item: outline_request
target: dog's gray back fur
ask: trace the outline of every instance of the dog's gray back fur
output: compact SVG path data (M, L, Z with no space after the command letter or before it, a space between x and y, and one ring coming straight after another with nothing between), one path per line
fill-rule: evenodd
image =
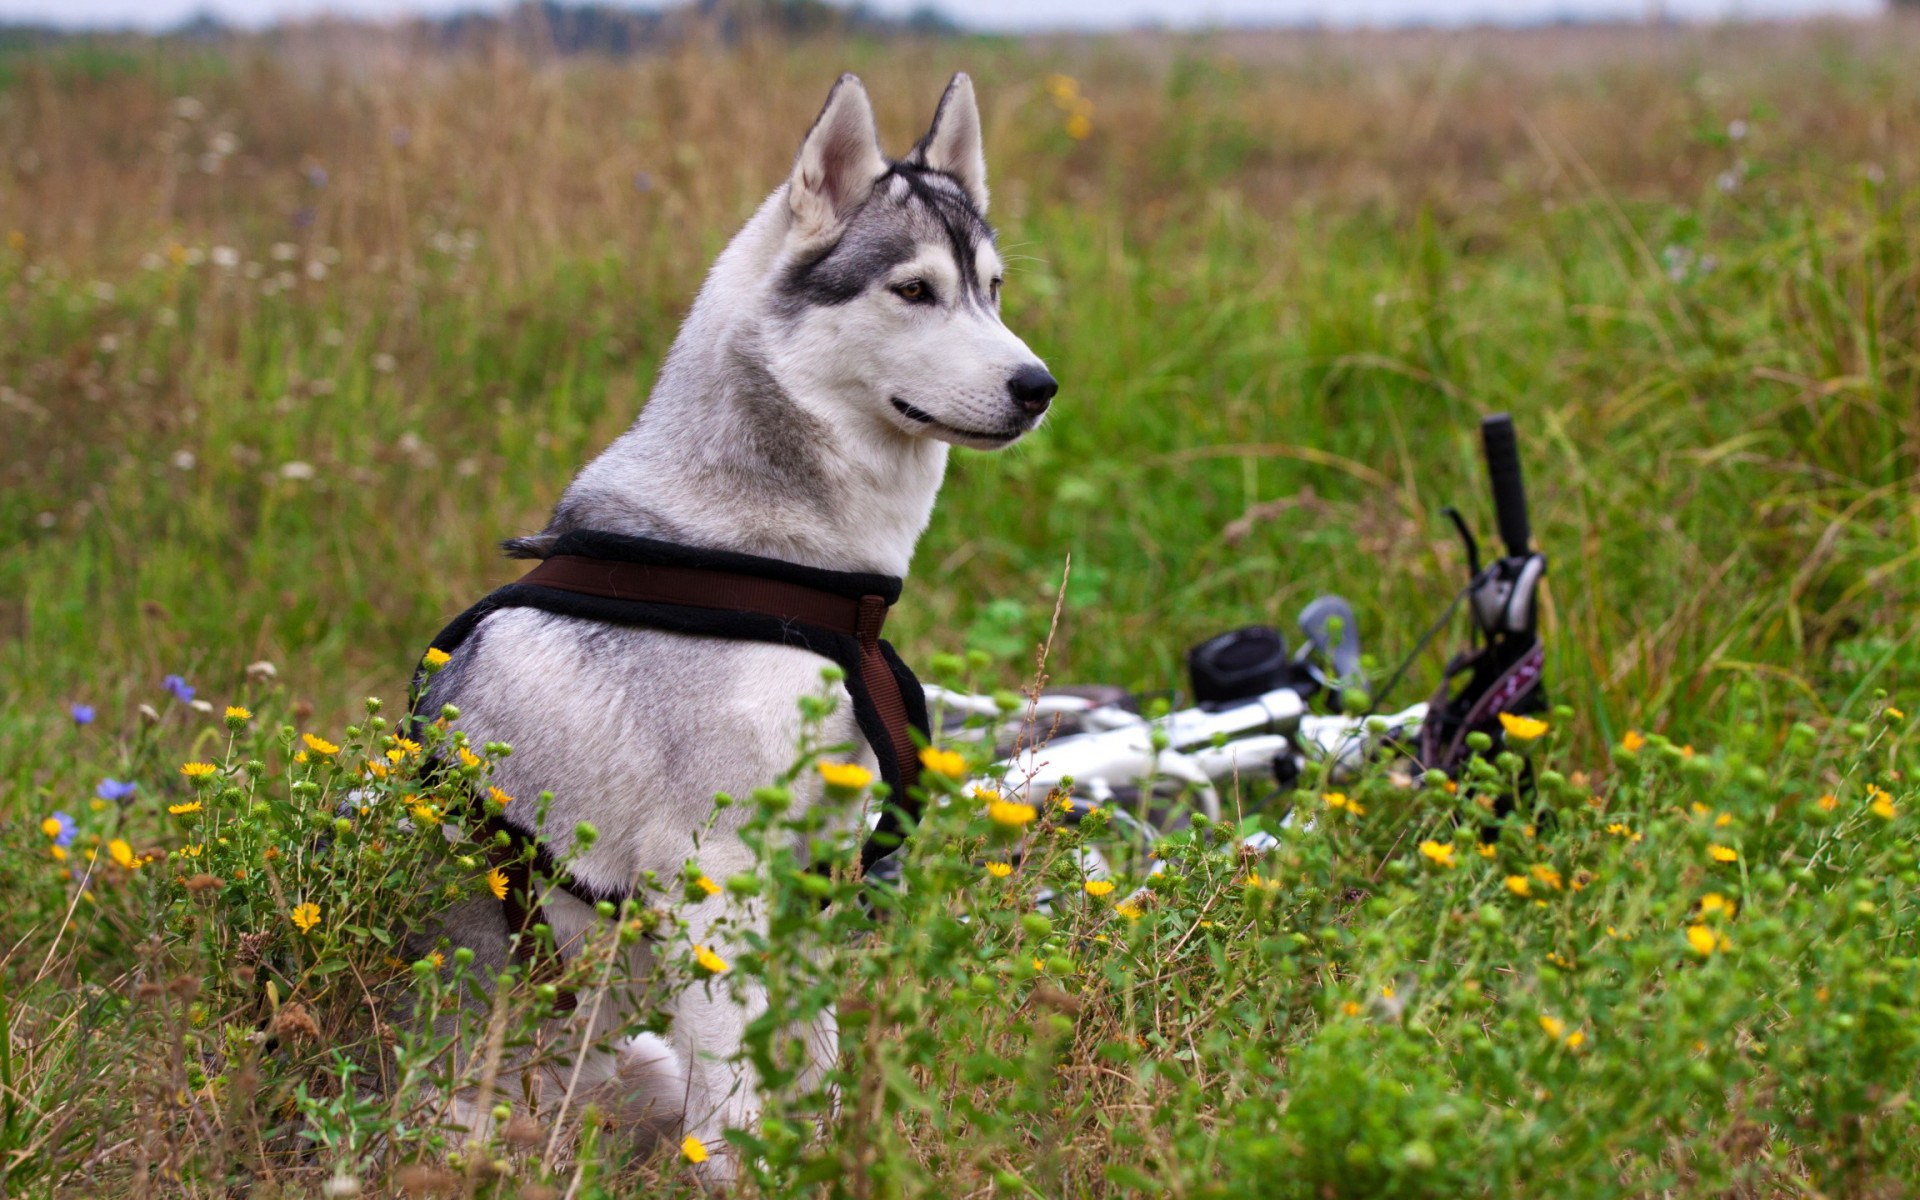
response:
M590 529L756 554L822 568L904 575L944 473L948 444L1005 445L1037 422L1006 399L1009 375L1039 362L998 320L998 257L984 216L986 192L971 85L960 75L949 88L929 136L900 164L880 157L864 92L850 76L837 85L803 148L792 179L770 197L715 263L636 422L567 487L544 531L506 544L516 557L544 557L562 532ZM515 798L508 817L526 823L541 791L555 797L540 835L556 855L568 855L576 822L591 821L602 835L572 866L575 876L595 888L629 888L646 870L671 879L691 856L718 790L744 795L785 769L799 736L798 697L819 691L822 659L794 648L706 639L511 608L486 617L432 682L431 704L454 703L472 740L510 742L514 752L497 763L493 782ZM672 1035L677 1086L688 1132L719 1149L719 1129L753 1116L752 1082L726 1061L751 1010L693 988L682 1000ZM753 867L732 809L720 812L696 852L703 871L718 879ZM455 913L445 931L502 962L507 931L500 911L481 904ZM547 913L563 940L592 920L584 906L561 897ZM845 693L826 740L859 741ZM938 304L909 302L900 272L916 273ZM697 934L721 909L714 902L686 913Z

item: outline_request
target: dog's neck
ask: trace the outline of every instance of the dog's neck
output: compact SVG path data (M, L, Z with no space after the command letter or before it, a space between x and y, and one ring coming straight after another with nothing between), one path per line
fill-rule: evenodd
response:
M762 333L770 316L738 298L758 296L781 248L785 190L776 192L716 261L636 423L582 471L564 495L544 538L577 527L751 553L820 568L904 576L943 479L949 447L942 442L910 436L827 397L796 394L780 383L799 374L770 356Z

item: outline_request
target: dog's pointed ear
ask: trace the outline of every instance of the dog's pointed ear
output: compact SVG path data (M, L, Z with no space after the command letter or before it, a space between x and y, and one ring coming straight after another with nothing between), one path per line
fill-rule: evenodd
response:
M887 162L880 149L871 103L858 77L844 73L836 83L801 148L791 176L788 201L797 226L808 238L829 233L868 197L875 181L887 171Z
M981 214L985 214L988 207L986 172L980 117L971 80L965 73L956 73L943 94L929 130L910 154L907 161L948 174L958 181Z

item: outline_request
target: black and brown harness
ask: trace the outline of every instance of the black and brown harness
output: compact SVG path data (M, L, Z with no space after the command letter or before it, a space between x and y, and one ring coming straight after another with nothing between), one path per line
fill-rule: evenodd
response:
M756 641L801 648L833 661L843 669L858 728L874 753L890 797L860 853L863 872L896 846L917 818L918 738L924 744L929 726L922 685L880 634L887 612L900 596L901 580L892 576L823 570L745 554L694 548L651 539L578 530L560 536L548 556L519 580L496 589L449 624L433 640L430 647L452 655L490 614L504 609L529 608L581 619L724 639ZM544 923L535 876L543 876L587 904L625 902L631 892L596 888L570 879L536 835L498 814L478 815L474 839L495 846L496 864L508 878L503 910L523 965L534 974L552 973L559 965L536 950L532 928ZM412 720L419 721L428 676L415 675ZM575 999L563 991L554 1007L567 1012Z

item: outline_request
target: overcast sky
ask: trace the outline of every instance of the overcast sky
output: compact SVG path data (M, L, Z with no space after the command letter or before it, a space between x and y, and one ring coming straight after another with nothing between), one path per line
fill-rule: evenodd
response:
M934 7L971 26L996 29L1115 28L1151 21L1182 25L1322 22L1341 25L1426 23L1455 24L1495 21L1522 23L1560 18L1638 18L1660 11L1677 18L1777 17L1833 13L1867 14L1881 10L1880 0L1350 0L935 0ZM155 28L176 24L195 13L212 13L230 21L257 26L281 17L305 17L328 13L381 17L505 8L504 0L0 0L0 20L44 22L64 25ZM922 6L925 0L867 0L872 9L901 14Z

